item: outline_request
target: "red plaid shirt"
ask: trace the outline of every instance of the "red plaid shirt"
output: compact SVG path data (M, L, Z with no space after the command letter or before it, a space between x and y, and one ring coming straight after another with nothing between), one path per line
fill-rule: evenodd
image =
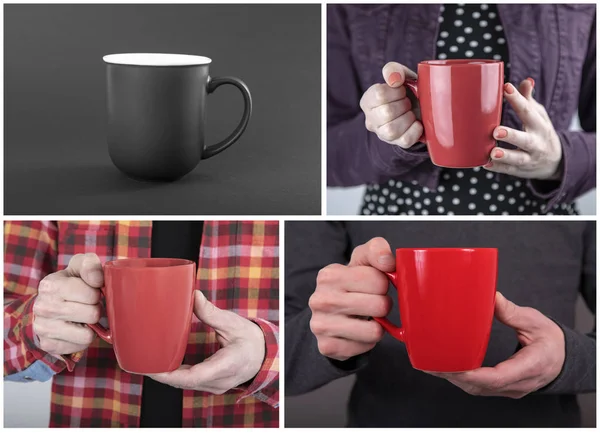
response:
M36 347L32 324L32 308L40 280L50 273L65 268L73 255L88 252L96 253L102 262L119 258L150 257L152 223L148 221L122 222L97 221L81 222L5 222L4 341L4 376L12 375L23 371L39 360L54 371L52 389L50 427L138 427L140 418L143 377L119 369L112 347L98 338L84 352L62 357L54 357ZM254 321L264 332L266 343L266 356L260 371L247 389L228 392L222 395L186 390L183 394L183 427L277 427L279 390L278 313L279 301L278 222L264 221L241 222L207 221L204 225L196 285L212 303ZM214 330L200 323L194 315L184 363L198 364L220 348ZM107 326L105 317L99 322Z

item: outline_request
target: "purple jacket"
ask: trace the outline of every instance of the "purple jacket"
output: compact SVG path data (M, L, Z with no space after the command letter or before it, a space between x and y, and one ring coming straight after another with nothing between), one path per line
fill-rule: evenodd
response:
M365 118L359 107L360 96L373 84L384 82L380 71L387 61L397 61L416 71L419 60L435 59L440 5L429 4L357 5L329 5L327 9L327 88L328 96L327 111L328 127L327 136L328 186L351 186L369 183L382 183L392 179L417 182L430 188L437 187L441 169L433 165L423 144L418 144L407 150L383 142L365 128ZM596 6L568 4L499 4L498 8L508 44L512 83L516 85L529 76L535 79L535 97L546 109L562 143L565 170L562 181L530 181L529 185L536 195L549 201L548 209L557 203L570 202L596 185ZM510 106L504 103L502 124L514 128L521 129L521 122ZM568 131L572 117L578 112L583 132Z

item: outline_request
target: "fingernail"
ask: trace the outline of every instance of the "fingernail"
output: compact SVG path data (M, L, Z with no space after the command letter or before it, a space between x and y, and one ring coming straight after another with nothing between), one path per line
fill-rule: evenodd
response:
M504 155L503 151L499 149L496 149L493 153L493 157L497 159L502 158Z
M388 78L389 84L391 86L393 86L400 81L401 81L402 77L400 73L396 72L391 73Z
M392 255L388 254L383 254L385 255L381 255L378 259L378 262L382 265L389 266L394 264L395 263L394 258Z
M501 128L496 130L496 137L499 138L505 138L507 135L507 130Z
M535 86L535 82L533 78L529 77L526 79L528 80L532 83L531 84L533 88Z
M493 162L491 161L489 162L482 167L489 168L493 166Z
M514 92L514 88L511 83L507 83L504 85L504 89L507 94L512 94Z

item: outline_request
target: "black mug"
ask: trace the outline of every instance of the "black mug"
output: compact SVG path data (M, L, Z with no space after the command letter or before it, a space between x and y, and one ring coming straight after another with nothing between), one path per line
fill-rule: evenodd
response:
M231 77L209 77L209 66L211 59L201 56L177 54L132 53L128 54L113 54L102 57L107 65L107 95L108 129L107 138L110 156L116 167L130 177L143 180L170 181L181 178L195 168L199 161L216 155L238 140L248 124L252 108L251 96L248 88L241 80ZM207 95L223 84L232 84L240 90L244 99L244 113L236 129L224 141L205 147L204 138Z

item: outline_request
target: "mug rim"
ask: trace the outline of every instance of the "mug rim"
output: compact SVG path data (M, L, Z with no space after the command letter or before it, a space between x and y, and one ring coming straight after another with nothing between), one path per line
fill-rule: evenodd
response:
M504 63L502 60L486 59L435 59L431 60L426 60L419 62L419 65L436 66L452 66L456 67L458 66L462 67L477 66L496 64Z
M103 61L109 64L131 66L154 67L171 67L194 66L207 65L211 63L212 59L208 57L197 55L170 53L116 53L103 56Z
M126 269L130 270L135 269L141 269L145 270L156 269L166 269L193 265L196 263L188 259L173 258L124 258L108 261L103 266L114 269ZM161 262L170 264L155 266L156 265L148 266L143 264L150 262L159 263ZM137 266L131 266L136 263L142 264Z

